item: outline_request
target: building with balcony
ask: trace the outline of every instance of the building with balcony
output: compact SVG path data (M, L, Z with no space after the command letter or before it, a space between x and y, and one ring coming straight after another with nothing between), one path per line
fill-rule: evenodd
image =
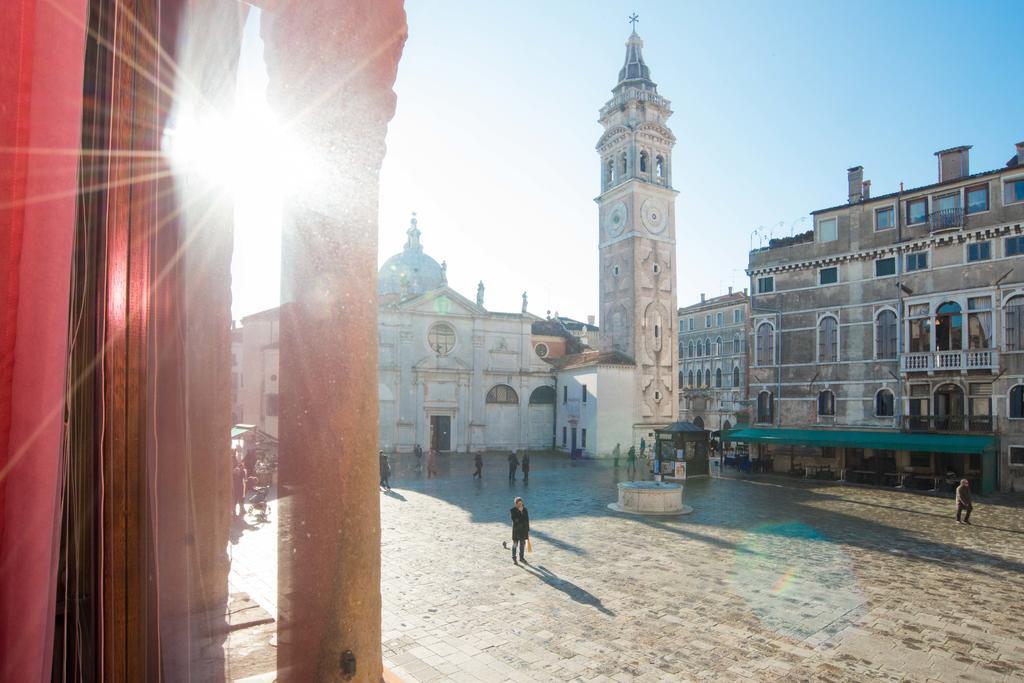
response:
M1024 142L1003 168L971 174L968 146L937 152L938 178L934 184L874 197L860 167L848 169L848 200L844 204L812 212L815 228L799 238L775 243L750 253L748 272L751 279L750 382L752 428L738 438L751 442L764 457L774 457L774 470L791 468L822 476L915 488L941 489L963 476L981 490L1024 490L1024 202Z
M678 309L679 407L680 419L714 432L730 429L738 424L748 422L747 381L747 343L749 319L749 297L747 291L733 292L731 287L726 295L710 298L701 297L701 302Z

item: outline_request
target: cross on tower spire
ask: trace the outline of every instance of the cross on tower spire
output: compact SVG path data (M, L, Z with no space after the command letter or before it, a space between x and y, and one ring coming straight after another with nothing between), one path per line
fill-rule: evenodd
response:
M632 26L633 33L635 32L636 24L639 20L639 16L634 12L629 18L629 22Z

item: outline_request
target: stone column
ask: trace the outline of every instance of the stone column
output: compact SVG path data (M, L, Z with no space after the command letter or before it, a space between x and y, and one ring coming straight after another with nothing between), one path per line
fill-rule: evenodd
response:
M280 0L267 3L262 26L269 81L268 96L306 178L287 194L282 234L280 479L278 577L279 616L278 681L380 681L382 673L380 614L380 537L378 488L377 305L376 282L378 178L387 124L394 112L395 98L392 88L407 29L401 0ZM354 665L355 674L345 673L346 658Z

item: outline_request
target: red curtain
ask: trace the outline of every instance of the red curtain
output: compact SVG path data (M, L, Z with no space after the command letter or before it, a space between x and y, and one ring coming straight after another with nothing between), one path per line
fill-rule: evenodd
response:
M43 681L50 678L59 519L60 441L64 402L70 269L75 221L78 150L80 143L86 7L85 0L3 0L0 4L0 680Z

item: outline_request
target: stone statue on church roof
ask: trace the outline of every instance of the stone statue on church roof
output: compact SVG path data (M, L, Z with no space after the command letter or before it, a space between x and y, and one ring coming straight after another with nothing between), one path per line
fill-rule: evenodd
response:
M484 303L484 293L485 289L483 281L481 280L478 285L477 289L476 300L476 305L483 307Z
M524 291L522 295L522 308L521 310L523 314L527 313L528 303L527 291Z

